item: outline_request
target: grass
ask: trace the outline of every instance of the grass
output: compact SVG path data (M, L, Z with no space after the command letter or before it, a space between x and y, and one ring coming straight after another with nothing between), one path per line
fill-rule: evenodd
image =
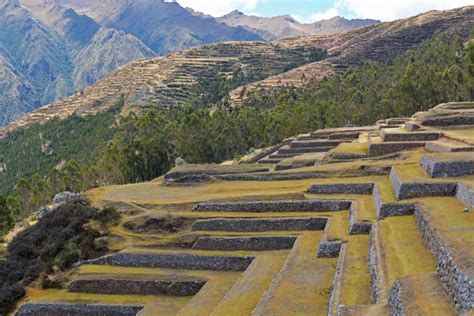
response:
M416 224L414 216L401 216L387 218L379 222L380 226L380 242L383 252L383 263L386 276L386 288L390 289L395 280L401 278L418 273L427 273L436 271L436 263L430 251L425 247L419 230Z
M351 143L343 143L339 144L336 148L331 151L331 153L336 154L351 154L364 155L368 155L368 147L367 143L357 143L353 142Z
M328 301L337 258L316 258L315 254L318 246L318 242L321 236L322 232L309 232L303 234L298 241L287 260L284 267L279 274L273 281L265 296L256 308L257 314L278 315L326 315L326 308Z
M266 253L258 256L251 265L219 304L212 314L213 315L250 315L260 300L262 296L281 269L288 255L288 252L276 252L273 254Z
M355 305L370 304L371 290L370 276L368 268L369 236L367 235L354 235L349 237L346 250L346 260L344 264L344 270L342 282L342 291L340 303L344 305Z

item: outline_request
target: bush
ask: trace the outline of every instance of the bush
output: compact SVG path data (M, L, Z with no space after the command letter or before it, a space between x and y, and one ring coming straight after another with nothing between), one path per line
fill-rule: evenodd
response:
M54 275L55 271L65 271L78 261L87 259L104 254L104 247L96 247L94 240L108 234L107 225L117 223L120 217L119 213L114 209L110 207L100 210L92 206L89 201L83 198L77 198L65 204L61 204L58 208L44 216L39 222L19 233L8 246L9 257L0 263L0 315L4 315L24 293L24 287L42 275L42 284L47 287L56 287L60 285L58 277Z

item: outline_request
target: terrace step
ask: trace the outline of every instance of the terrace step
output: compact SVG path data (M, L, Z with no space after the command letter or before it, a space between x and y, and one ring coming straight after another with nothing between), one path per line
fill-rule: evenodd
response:
M334 147L338 146L341 142L342 141L331 141L327 140L329 141L295 141L291 143L290 148L294 149L299 148L307 148L326 147Z
M427 142L384 142L382 143L369 143L368 157L376 157L408 150L424 147Z
M319 147L314 147L294 148L283 148L278 150L278 154L299 154L310 153L327 152L335 148L335 146L329 146L321 147L323 146Z
M428 175L434 178L437 177L456 177L469 175L474 174L474 155L469 153L452 153L450 154L423 155L420 160L420 165L425 171Z
M390 311L392 315L458 315L450 303L435 272L412 275L395 281L390 292L388 304Z
M138 312L144 308L144 306L134 305L116 305L94 304L80 304L58 303L26 303L21 305L19 309L15 315L20 316L55 316L59 315L78 316L95 316L99 315L104 316L135 316Z
M266 158L268 159L263 159L258 161L257 163L260 164L276 164L280 162L282 160L280 159L270 159Z
M327 219L325 218L279 218L275 219L205 219L196 221L192 227L193 231L216 231L239 232L255 232L278 231L299 231L322 230L326 227Z
M431 141L438 140L442 134L434 132L416 132L398 133L390 131L382 130L380 134L383 141L386 142L408 142L427 141Z
M316 258L315 254L319 240L321 236L321 232L307 232L299 237L281 270L273 280L270 286L267 290L254 310L252 315L319 315L326 314L328 301L337 259L333 258Z
M226 237L216 237L200 236L193 245L193 249L232 251L238 251L242 250L253 251L275 250L286 249L291 249L296 241L297 236L248 236Z
M474 229L472 225L474 218L474 213L470 212L466 213L463 212L464 204L451 197L442 197L438 198L424 198L420 199L420 203L415 212L416 223L421 234L425 242L436 260L437 266L437 272L442 285L452 303L458 311L462 313L472 311L474 307L474 277L472 273L472 268L474 264Z
M189 269L194 270L206 270L229 271L244 271L254 259L254 257L248 256L207 255L203 255L180 253L165 254L143 253L129 253L122 252L83 262L82 264L119 266L157 268Z
M71 292L85 293L121 295L158 295L181 296L190 296L194 295L206 284L207 280L198 278L169 276L159 276L135 275L131 276L111 275L91 275L82 276L70 283L68 290Z
M337 211L348 210L352 202L343 200L325 200L309 201L303 200L301 201L260 201L250 202L206 203L198 203L193 209L194 212L254 212L258 213L271 212L318 212Z
M457 183L451 182L433 182L427 181L422 178L421 179L413 178L408 179L404 176L403 167L393 166L389 177L392 184L396 199L406 199L429 196L455 196L457 187ZM412 175L411 168L408 172Z
M308 190L309 193L320 194L372 194L373 189L374 187L374 183L334 183L330 184L312 184Z

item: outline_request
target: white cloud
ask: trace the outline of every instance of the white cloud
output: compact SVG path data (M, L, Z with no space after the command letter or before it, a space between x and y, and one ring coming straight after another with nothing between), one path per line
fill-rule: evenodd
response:
M294 15L296 14L291 15L298 21L304 23L313 23L317 21L326 20L334 17L340 15L338 8L334 7L330 8L324 12L315 12L311 14L308 16Z
M352 13L359 18L375 18L384 21L388 21L396 19L405 18L424 12L431 10L444 10L473 4L473 0L391 0L338 0L336 6Z
M214 16L218 17L226 14L238 8L240 8L247 12L255 9L258 3L265 0L178 0L174 1L168 0L168 2L177 2L183 7L189 7L197 11Z

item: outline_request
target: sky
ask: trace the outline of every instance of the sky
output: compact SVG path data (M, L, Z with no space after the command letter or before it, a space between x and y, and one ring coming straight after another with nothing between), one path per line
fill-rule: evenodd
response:
M301 22L312 22L323 19L327 19L339 15L349 18L367 18L378 19L384 21L388 21L411 16L434 9L442 10L454 8L466 5L474 4L474 0L167 0L179 2L182 7L190 7L195 10L218 17L237 9L247 14L269 17L279 15L289 14Z

